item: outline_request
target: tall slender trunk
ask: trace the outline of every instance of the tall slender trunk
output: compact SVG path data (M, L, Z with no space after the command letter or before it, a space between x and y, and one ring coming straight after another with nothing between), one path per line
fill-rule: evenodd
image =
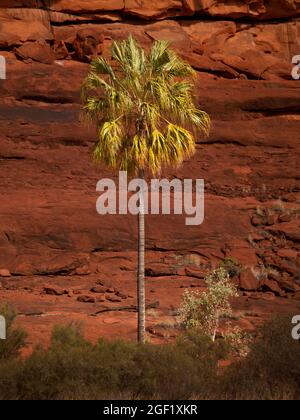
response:
M140 198L138 220L138 260L137 283L137 297L138 319L138 342L145 343L145 213L144 192L141 187L140 194ZM144 180L144 171L140 169L139 174L139 178Z

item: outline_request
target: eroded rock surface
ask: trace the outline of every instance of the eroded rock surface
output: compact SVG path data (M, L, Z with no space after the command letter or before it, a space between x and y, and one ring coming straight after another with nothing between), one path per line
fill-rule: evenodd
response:
M185 0L139 1L64 0L48 2L2 0L0 12L0 54L6 58L7 80L0 80L0 268L11 274L13 280L2 278L1 300L9 300L18 293L9 287L18 287L29 278L39 279L42 287L51 287L52 275L78 282L78 289L69 293L38 296L50 310L64 304L85 309L107 299L90 291L97 275L109 282L112 289L119 285L120 272L134 286L135 268L134 260L118 253L133 253L136 248L136 222L133 216L98 216L95 209L97 180L101 177L116 176L104 169L94 169L89 155L96 134L79 121L81 83L88 70L88 63L94 56L102 54L109 59L111 40L123 39L131 33L147 49L153 40L166 39L197 71L197 95L199 103L212 117L212 131L209 139L199 139L196 154L190 162L186 162L175 174L180 178L205 178L206 189L205 220L201 226L187 227L183 216L147 216L147 268L155 294L167 293L175 284L181 294L183 284L203 286L203 278L206 272L226 258L235 258L244 269L235 280L244 292L269 298L290 303L299 300L300 280L300 186L299 182L300 82L292 79L292 56L300 54L300 1L234 1L230 2ZM25 312L36 287L36 283L15 300ZM122 296L135 295L134 287L126 288L122 282ZM107 304L118 305L124 298L116 293ZM57 284L53 290L70 290L66 285ZM155 280L164 281L165 288L157 289ZM78 301L77 291L88 300ZM120 270L112 276L111 266ZM129 324L133 329L134 321L131 317ZM176 172L172 170L166 175L173 176Z

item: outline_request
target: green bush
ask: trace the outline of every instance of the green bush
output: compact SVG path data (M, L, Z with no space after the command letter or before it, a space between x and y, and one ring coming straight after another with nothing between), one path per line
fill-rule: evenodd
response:
M255 399L299 399L300 393L300 342L293 339L291 335L292 324L291 323L292 315L276 317L264 325L260 331L259 338L250 344L250 351L247 357L241 361L232 365L226 372L223 379L222 390L220 390L225 398L238 399L252 398Z
M111 342L100 340L95 346L86 341L82 336L79 329L75 325L55 328L49 349L38 348L30 357L16 364L0 365L0 399L64 399L93 398L97 399L129 396L133 398L185 399L198 395L208 395L210 387L214 384L217 372L217 355L212 351L208 352L208 345L201 344L188 341L160 346L148 344L142 346L135 343L117 341Z
M56 327L53 332L49 349L37 348L28 359L8 359L0 361L0 399L39 399L43 400L56 399L299 399L300 391L300 342L291 339L291 317L280 317L266 324L259 333L258 338L250 344L250 351L248 355L224 370L218 369L218 362L227 357L232 347L223 339L213 342L209 336L200 334L199 330L189 329L174 344L158 345L147 344L141 345L130 342L100 340L95 346L84 339L80 326L74 324Z

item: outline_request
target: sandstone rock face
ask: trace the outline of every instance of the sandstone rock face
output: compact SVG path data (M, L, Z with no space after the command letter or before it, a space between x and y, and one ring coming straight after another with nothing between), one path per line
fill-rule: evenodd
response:
M182 0L162 0L158 2L149 2L146 0L126 0L125 3L124 13L127 14L136 16L145 19L162 18L170 16L174 16L179 15L182 8Z
M0 48L9 48L20 45L27 41L35 41L40 39L49 41L53 39L53 36L51 32L42 22L35 20L36 21L28 20L20 20L12 18L4 13L2 13L0 8Z
M18 48L16 48L15 52L17 57L22 59L25 63L31 60L46 64L53 64L55 59L55 55L49 44L44 41L38 41L34 42L27 42L23 44Z
M50 7L51 10L60 11L58 12L77 13L83 14L89 12L96 13L100 11L111 11L122 10L124 7L124 0L113 0L109 1L105 0L59 0L54 2Z
M216 0L160 0L153 2L145 0L57 0L48 2L45 0L1 0L1 8L34 8L38 7L54 11L79 15L88 14L94 15L100 12L121 12L125 17L133 15L143 19L163 18L167 16L204 16L233 18L239 18L246 17L254 20L261 19L269 19L299 16L300 4L299 0L279 0L275 3L267 0L234 0L229 2Z
M5 269L1 268L0 271L0 277L10 277L11 275L8 269Z
M204 178L206 186L205 219L202 226L186 227L183 216L147 216L147 247L157 255L161 251L165 252L164 262L155 257L147 264L149 277L171 282L174 278L201 281L207 271L226 257L234 257L247 269L240 274L239 285L243 290L252 291L259 289L259 279L266 279L262 289L279 295L296 293L300 279L299 172L300 82L292 79L292 56L300 54L300 1L279 1L275 5L267 1L162 0L155 2L136 0L109 1L65 0L53 1L48 9L42 1L3 0L0 11L0 54L6 58L7 80L0 80L0 193L0 267L7 267L12 275L31 276L72 276L80 278L98 273L110 277L109 267L116 263L126 279L135 277L135 264L122 259L107 263L102 261L103 252L135 251L137 235L135 218L131 216L98 216L95 210L95 184L100 177L116 177L105 169L95 169L91 163L90 152L96 133L79 122L80 85L88 69L88 63L94 56L103 55L109 59L111 41L126 38L130 33L147 49L153 40L164 39L197 70L197 96L200 106L211 114L213 124L210 138L198 140L196 155L175 173L180 178ZM94 296L84 295L83 301L93 302ZM174 176L172 169L167 175Z
M261 286L262 290L274 293L275 295L279 296L282 294L282 290L281 289L276 281L267 279L262 281Z
M185 0L184 3L186 6L192 13L197 12L205 12L212 16L225 16L233 18L247 17L255 19L266 19L284 17L293 16L299 14L300 5L298 0L280 0L274 4L273 2L261 0L252 0L232 1L228 2L224 1L204 0Z
M259 282L256 278L252 271L249 269L248 269L241 272L240 277L239 287L241 290L248 291L255 291L257 290L259 286Z

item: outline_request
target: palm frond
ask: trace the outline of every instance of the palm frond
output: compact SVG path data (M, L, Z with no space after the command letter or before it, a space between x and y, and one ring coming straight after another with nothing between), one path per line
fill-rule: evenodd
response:
M120 121L115 120L104 122L102 126L99 131L99 139L95 146L93 155L96 162L103 162L109 166L116 167L117 162L120 148L122 143L122 127Z
M142 136L136 135L135 135L133 139L131 150L131 157L136 164L138 168L144 168L146 162L148 151L146 138Z
M142 73L144 69L145 63L145 52L136 42L131 35L128 39L120 42L113 42L112 47L112 58L119 62L120 66L127 75L137 75Z
M103 90L105 92L109 92L115 89L114 88L111 84L108 83L96 73L92 70L87 76L82 86L81 90L83 99L87 98L90 92L93 91L99 91Z
M154 129L151 134L149 149L148 155L149 157L149 169L155 174L160 173L162 166L170 163L170 156L169 152L170 152L168 143L167 143L165 135L160 131L158 129Z
M90 123L101 118L107 108L107 102L104 100L94 96L91 96L87 98L85 103L82 109L82 113L81 114L84 120L85 120L89 123Z
M116 78L113 70L111 66L108 62L104 57L97 57L96 59L92 61L91 66L91 72L100 75L108 75L110 76L112 80L116 80Z
M149 62L152 70L157 73L161 73L163 66L169 62L169 53L168 55L169 42L165 41L155 41L151 49L151 50L149 58Z
M194 70L187 62L182 59L173 51L169 49L168 52L168 56L169 60L168 61L163 67L163 72L167 75L165 76L169 78L176 77L190 77L195 75L195 71Z
M211 120L209 116L206 112L199 109L192 109L190 113L190 117L192 122L198 129L202 131L208 136L210 131L211 125Z
M195 142L193 136L191 132L177 125L170 123L167 128L166 142L168 143L170 151L170 163L176 164L180 164L186 158L188 158L194 154L195 150Z
M183 60L171 49L166 41L155 41L150 52L146 53L133 38L129 36L127 40L112 43L112 57L115 62L114 69L105 58L99 57L92 62L89 72L82 86L83 107L82 111L86 120L95 122L98 129L98 138L94 151L94 158L96 162L101 162L111 167L135 172L140 168L147 168L154 174L159 174L166 165L178 166L195 152L195 140L200 132L208 134L210 126L210 118L206 112L198 108L193 93L193 81L191 77L195 73L191 66Z

